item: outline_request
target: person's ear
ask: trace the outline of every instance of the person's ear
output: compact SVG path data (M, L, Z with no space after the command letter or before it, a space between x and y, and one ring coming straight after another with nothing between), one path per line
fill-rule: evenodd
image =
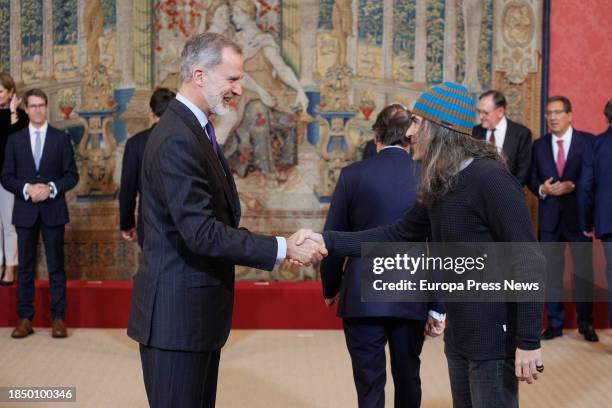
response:
M205 84L207 78L206 73L202 70L197 68L194 72L193 77L196 84L201 87Z

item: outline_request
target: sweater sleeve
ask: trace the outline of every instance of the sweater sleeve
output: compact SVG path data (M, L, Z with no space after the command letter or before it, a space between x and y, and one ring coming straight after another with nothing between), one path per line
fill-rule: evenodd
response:
M514 280L526 282L538 282L543 289L545 269L545 259L536 241L531 221L523 192L518 182L512 177L510 173L500 167L496 167L485 173L486 177L482 177L478 185L482 186L478 201L472 204L480 208L495 242L513 242L511 258L511 275ZM536 349L540 347L540 336L542 325L543 302L518 302L516 306L517 314L517 337L516 341L519 348L526 350Z
M367 242L419 242L423 241L430 236L430 225L428 212L426 206L420 203L416 203L400 220L393 224L362 231L352 232L330 231L325 231L323 235L325 240L325 244L330 254L336 256L344 256L361 257L361 244Z

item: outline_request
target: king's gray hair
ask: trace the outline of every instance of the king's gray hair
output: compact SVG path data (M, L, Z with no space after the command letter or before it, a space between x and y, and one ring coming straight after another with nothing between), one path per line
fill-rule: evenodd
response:
M239 45L217 33L202 33L194 35L188 39L181 53L180 70L180 83L188 82L191 78L193 70L197 68L201 68L208 70L213 68L221 63L223 48L230 48L238 54L242 54L242 50Z

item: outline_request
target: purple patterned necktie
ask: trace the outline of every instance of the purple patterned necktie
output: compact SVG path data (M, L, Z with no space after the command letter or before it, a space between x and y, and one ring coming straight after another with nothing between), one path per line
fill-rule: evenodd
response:
M218 154L218 145L216 139L215 132L211 122L209 120L205 126L206 130L214 151Z

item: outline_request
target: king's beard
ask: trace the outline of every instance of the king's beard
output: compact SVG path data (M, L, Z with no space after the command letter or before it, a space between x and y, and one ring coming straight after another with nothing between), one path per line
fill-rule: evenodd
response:
M211 102L207 96L206 99L212 113L218 116L226 115L231 109L229 103L234 96L229 96L221 95L213 99Z

